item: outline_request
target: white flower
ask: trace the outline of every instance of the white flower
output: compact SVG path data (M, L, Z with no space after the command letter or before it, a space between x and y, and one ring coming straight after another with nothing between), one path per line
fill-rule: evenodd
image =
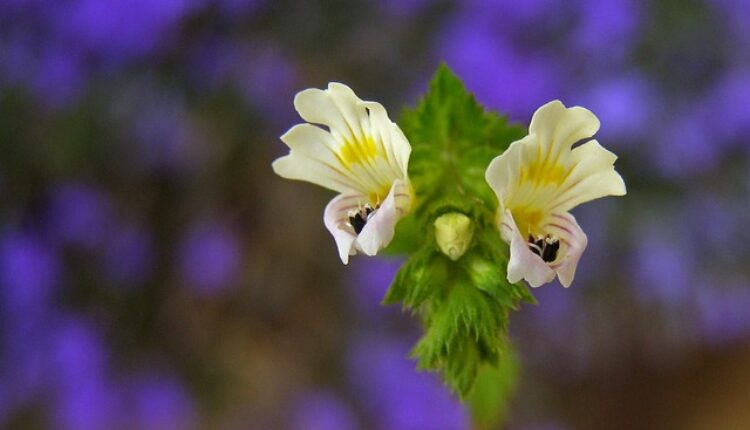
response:
M375 102L361 101L348 86L338 83L330 83L327 90L307 89L298 93L294 100L295 109L306 122L294 126L280 138L291 149L289 154L274 161L273 170L284 178L307 181L341 193L324 208L324 223L335 239L341 260L347 265L349 256L361 252L367 255L374 255L391 241L397 221L411 209L412 192L406 171L411 150L410 144L398 126L390 120L383 106ZM324 125L326 129L312 124Z
M587 237L569 211L579 204L608 195L625 195L626 189L622 178L614 169L613 165L617 157L591 138L599 130L599 119L590 111L581 107L566 108L560 101L555 100L539 108L533 115L527 136L511 144L507 150L491 162L486 172L486 180L499 199L498 222L502 237L510 246L510 259L507 272L508 280L514 283L524 278L534 288L553 280L556 274L564 287L571 286L578 262L587 244Z

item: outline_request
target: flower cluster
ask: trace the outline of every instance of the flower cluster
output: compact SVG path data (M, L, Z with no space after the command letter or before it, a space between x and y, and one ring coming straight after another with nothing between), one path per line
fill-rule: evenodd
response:
M569 211L584 202L610 195L625 195L624 182L613 166L617 157L605 149L592 137L599 128L599 121L593 113L582 107L566 108L560 101L552 101L539 108L532 118L528 136L513 143L486 168L486 180L498 198L497 225L503 240L510 244L510 258L507 271L508 281L514 283L524 279L534 288L549 282L557 275L565 288L571 285L580 258L587 244L587 237ZM350 255L360 252L372 256L391 242L397 221L408 214L413 197L408 178L408 165L411 149L408 141L397 125L390 121L382 105L360 100L348 86L332 82L326 90L310 89L299 92L294 101L296 109L308 123L294 126L280 138L290 147L291 153L273 162L274 171L282 177L310 182L341 193L327 205L324 215L325 225L335 239L341 260L346 264ZM465 214L447 214L435 220L437 246L452 260L460 258L471 243L472 236L471 221ZM326 125L326 130L312 124Z
M462 398L480 398L487 395L474 381L498 379L498 385L511 387L508 371L491 370L509 366L507 332L509 311L533 299L523 286L515 285L523 279L534 288L558 278L565 287L570 286L588 239L569 211L580 204L606 195L625 195L625 184L614 168L616 157L592 139L600 125L595 115L582 107L567 108L559 101L548 102L534 113L527 136L498 116L484 112L448 67L440 67L427 94L415 110L405 112L402 121L404 132L390 120L381 104L360 100L348 86L331 82L327 90L309 89L298 93L294 106L307 123L294 126L281 137L291 152L273 162L273 170L282 177L315 183L341 193L324 209L324 223L336 242L341 260L347 265L350 256L360 252L373 256L392 242L409 255L385 297L385 303L399 303L419 314L425 332L412 352L421 368L442 372L445 382Z

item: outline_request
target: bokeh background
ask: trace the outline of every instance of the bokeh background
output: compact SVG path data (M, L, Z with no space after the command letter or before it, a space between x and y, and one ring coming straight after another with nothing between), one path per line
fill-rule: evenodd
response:
M348 83L363 98L383 102L393 117L420 95L441 59L457 72L482 103L526 125L536 107L553 98L590 107L603 121L599 141L619 155L618 168L628 183L628 197L598 200L573 211L591 239L573 289L552 284L534 291L540 303L513 314L511 328L522 371L504 428L518 430L621 429L750 429L750 36L750 2L743 0L539 0L509 1L385 0L376 2L341 0L2 0L0 10L0 427L11 429L129 429L470 430L468 414L432 374L418 373L406 355L420 333L416 323L397 308L378 305L400 261L358 258L342 267L320 217L331 192L273 176L269 162L287 151L277 137L298 120L291 102L296 91L335 80Z

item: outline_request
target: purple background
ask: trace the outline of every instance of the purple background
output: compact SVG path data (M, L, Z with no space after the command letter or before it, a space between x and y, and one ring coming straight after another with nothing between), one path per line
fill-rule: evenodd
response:
M331 192L274 177L269 163L287 150L277 137L298 120L291 103L296 90L346 81L362 98L384 102L393 118L421 92L441 59L457 72L482 103L525 125L536 107L554 98L591 108L601 119L600 143L619 154L618 168L628 184L628 197L594 202L573 211L590 238L574 287L564 291L557 283L535 290L539 306L526 306L512 316L512 334L524 370L509 408L510 429L691 428L739 428L750 420L742 405L750 401L750 91L750 3L744 0L452 1L86 0L11 0L0 3L0 427L19 429L196 429L447 430L471 428L466 407L457 402L434 375L415 372L407 352L420 334L415 321L397 308L378 305L400 261L358 258L343 268L319 219Z

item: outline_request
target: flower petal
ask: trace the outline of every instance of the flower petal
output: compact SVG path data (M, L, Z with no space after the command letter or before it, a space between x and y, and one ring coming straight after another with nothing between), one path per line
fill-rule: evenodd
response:
M502 206L507 196L512 194L517 187L520 173L520 167L522 164L523 150L524 146L528 146L529 136L527 136L522 139L514 142L500 155L494 158L490 163L485 173L485 179L497 196Z
M621 196L626 194L626 188L623 179L614 169L614 162L618 157L604 148L595 140L591 140L572 150L570 158L574 166L572 170L548 207L549 211L565 212L582 203L610 195Z
M340 258L344 264L348 264L348 259L350 255L356 254L355 241L357 237L352 227L348 225L349 212L358 208L360 204L365 198L362 194L341 194L329 202L324 211L324 222L325 226L333 236L336 243Z
M599 128L599 121L593 113L582 107L567 108L559 101L555 100L540 107L533 116L528 135L510 145L506 151L491 162L485 176L486 180L501 201L509 207L524 206L542 211L548 210L551 202L558 199L559 191L566 184L574 184L573 179L574 167L588 155L590 145L585 144L571 151L572 146L583 139L591 137ZM600 165L587 159L581 167ZM580 170L580 174L591 173L591 168ZM575 152L581 152L581 158L574 157ZM604 163L612 171L612 162Z
M342 168L335 153L335 144L330 133L316 126L309 124L297 124L281 136L281 140L290 148L290 154L274 161L272 166L275 173L285 178L310 182L341 193L350 193L362 187L357 178L349 172Z
M295 96L294 103L296 109L302 118L309 122L328 126L332 135L344 139L362 139L369 131L369 121L367 112L362 102L349 87L343 84L333 82L328 85L327 91L313 88L301 91Z
M553 234L560 240L561 246L559 252L562 257L557 261L550 266L555 270L562 285L567 288L572 284L578 263L587 245L587 236L580 227L573 215L566 213L555 213L550 216L548 222L545 227L545 230Z
M555 276L555 271L537 255L530 250L526 239L522 237L518 229L510 211L506 210L503 214L501 228L510 228L511 231L510 258L507 269L507 278L509 282L514 283L524 279L528 282L530 286L535 288L540 286L553 280Z
M298 125L281 137L289 146L307 157L296 156L289 159L280 159L275 167L280 174L293 179L301 179L316 183L343 193L356 192L370 196L372 205L378 199L384 199L394 180L407 178L407 166L411 148L406 138L396 124L391 121L380 103L363 101L346 85L334 82L329 84L327 90L309 89L299 92L295 98L295 106L304 120L329 128ZM313 160L316 165L313 173L295 164Z
M408 182L400 180L395 180L386 198L372 217L366 224L357 238L357 247L364 253L371 256L376 254L379 250L388 245L394 236L395 226L399 219L409 211L411 203L411 193Z
M578 106L567 108L557 99L542 106L533 114L529 129L529 135L535 135L541 147L541 154L548 154L548 159L555 159L562 151L570 149L574 144L584 139L592 137L599 129L600 123L597 117L589 110Z
M372 126L371 130L376 140L382 142L388 160L391 165L398 168L397 172L399 176L405 178L407 174L407 167L411 151L411 147L407 139L399 127L393 122L389 118L385 109L380 103L374 102L364 102L365 107L369 110L369 115Z

